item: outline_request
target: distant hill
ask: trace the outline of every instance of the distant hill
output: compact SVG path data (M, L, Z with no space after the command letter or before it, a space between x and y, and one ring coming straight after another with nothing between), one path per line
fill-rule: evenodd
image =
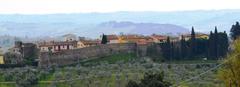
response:
M3 35L5 36L0 36L0 46L1 48L0 49L4 51L4 52L8 50L8 48L12 47L14 45L15 41L19 41L20 39L20 38L7 35Z
M99 31L95 31L95 33L103 33L107 31L110 31L106 33L110 33L108 34L113 33L117 34L122 33L127 33L132 34L130 33L137 34L150 35L154 33L157 34L167 34L176 35L185 33L189 33L189 30L181 26L170 24L166 24L150 23L139 23L129 22L127 21L123 22L109 21L111 22L106 22L102 23L96 27L100 28Z
M232 24L239 20L240 16L240 10L219 10L203 11L197 10L199 11L188 11L166 12L124 12L102 13L85 13L63 14L53 14L39 15L35 14L31 15L11 14L4 14L0 15L0 35L4 35L23 36L35 37L42 36L59 36L68 33L73 33L82 36L94 37L99 36L96 32L107 32L112 33L129 32L149 34L151 30L152 31L159 33L158 30L162 30L164 28L158 26L157 29L152 27L148 30L142 27L150 27L147 25L153 25L158 24L157 25L161 24L161 26L168 26L175 25L179 26L180 30L175 30L176 28L171 27L169 31L165 30L160 33L171 32L185 32L185 30L181 31L183 29L180 27L184 27L190 30L193 25L197 31L204 32L208 32L214 29L214 26L218 26L219 31L224 31L224 30L228 32ZM101 26L99 28L99 25L110 22L108 21L124 22L115 24L118 25L122 25L117 27ZM101 27L109 28L110 29L102 29ZM131 23L125 23L126 22L133 22ZM138 25L142 23L144 25ZM105 31L104 30L109 30Z
M70 33L75 34L80 36L82 35L83 36L95 38L99 38L100 35L104 33L105 34L118 34L122 33L127 34L141 34L145 35L158 34L179 35L177 34L189 33L189 30L181 26L170 24L147 23L142 23L126 22L128 21L122 22L111 21L107 22L101 23L97 25L93 25L83 32L81 29L76 29L79 28L77 24L51 24L53 23L48 24L28 23L10 23L12 22L4 23L0 24L3 27L1 31L2 34L6 33L7 35L0 35L0 47L2 47L5 52L8 48L13 46L15 41L22 40L20 41L28 42L43 41L60 40L64 38L61 36ZM30 37L32 36L37 36L35 37ZM14 36L18 36L19 37L14 37Z
M24 36L33 37L43 37L48 36L55 37L70 33L75 34L81 36L83 36L95 38L104 33L107 34L117 34L121 33L134 34L140 34L149 35L154 33L159 34L170 34L175 35L181 33L187 33L189 29L184 28L184 27L172 24L168 24L148 23L142 23L126 22L128 21L123 22L109 21L110 22L105 22L98 24L94 24L90 26L73 23L26 23L4 22L0 23L0 31L1 31L0 35L6 35L4 34L15 36L26 37Z

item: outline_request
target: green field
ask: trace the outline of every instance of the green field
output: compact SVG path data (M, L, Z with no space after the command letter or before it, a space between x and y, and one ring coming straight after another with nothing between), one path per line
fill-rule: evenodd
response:
M136 55L129 53L131 54L118 54L97 59L85 60L80 62L80 64L72 65L73 66L57 67L51 68L50 70L42 69L36 69L33 67L29 67L9 69L2 69L0 75L0 87L16 87L16 79L10 80L11 81L6 81L7 76L17 77L17 73L21 72L25 73L34 72L38 79L37 84L30 86L33 87L71 87L69 86L76 87L124 87L129 80L140 81L141 77L142 79L145 72L159 72L164 71L165 75L165 79L170 82L174 85L176 84L189 87L222 87L215 83L220 83L216 78L216 72L212 71L206 74L201 76L201 77L188 82L182 83L182 82L203 72L217 65L217 61L197 61L199 60L191 61L176 61L161 63L150 61L148 61L152 59L146 58L137 58ZM11 72L9 73L6 75L7 72ZM24 78L23 81L22 83L24 83Z

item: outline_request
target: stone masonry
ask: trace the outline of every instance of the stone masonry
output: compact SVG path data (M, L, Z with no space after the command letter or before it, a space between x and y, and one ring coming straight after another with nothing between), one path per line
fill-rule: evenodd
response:
M143 56L146 55L146 46L140 45L138 45L134 43L123 43L121 44L111 44L101 45L90 47L83 48L70 50L63 51L55 53L47 52L41 52L39 58L39 65L40 67L44 67L49 66L54 64L57 65L66 65L76 63L78 62L78 60L89 58L98 58L115 54L120 53L135 53L139 56Z

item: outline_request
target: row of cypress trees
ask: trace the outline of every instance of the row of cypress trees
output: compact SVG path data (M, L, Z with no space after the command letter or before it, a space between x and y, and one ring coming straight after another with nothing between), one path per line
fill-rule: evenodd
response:
M217 31L217 27L215 27L215 29L214 34L211 30L210 34L209 39L201 38L196 38L196 33L195 35L194 27L192 27L191 37L189 40L185 40L185 38L183 35L181 40L176 42L171 42L170 37L168 37L166 42L165 43L161 43L160 45L162 49L163 57L167 60L192 60L202 58L206 58L215 60L223 57L227 54L229 43L227 34L224 30L224 32L219 32Z
M158 44L161 46L155 46L157 47L161 47L161 54L167 61L168 60L179 60L183 59L188 60L203 58L206 58L214 60L225 57L227 55L229 44L229 40L226 31L222 32L218 32L217 28L216 26L214 32L211 31L208 39L202 38L196 38L194 27L192 27L191 36L192 37L188 40L185 40L185 38L183 35L181 40L176 42L171 42L170 37L168 37L166 42L164 43ZM232 27L230 31L230 35L232 39L233 40L237 39L240 35L240 27L239 22L235 22L237 23L234 25L232 25ZM102 44L106 44L107 42L107 36L103 34L102 39ZM160 54L160 53L156 52L153 52L156 50L152 50L151 49L147 50L150 52L151 56L155 54ZM158 56L160 55L155 55Z
M229 44L228 37L225 31L223 32L219 32L217 31L217 27L215 27L215 30L213 34L212 30L210 33L209 42L208 50L209 48L208 53L208 57L213 59L217 59L225 57L225 56L227 53Z
M107 42L107 35L103 34L102 37L101 44L107 44L108 40Z

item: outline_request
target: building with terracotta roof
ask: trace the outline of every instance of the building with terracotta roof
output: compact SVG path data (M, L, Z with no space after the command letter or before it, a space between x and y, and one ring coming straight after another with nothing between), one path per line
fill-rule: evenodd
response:
M196 38L201 39L209 39L209 35L208 34L200 33L196 33L195 36ZM191 38L191 34L186 34L186 35L182 35L181 37L178 38L181 39L182 37L183 36L185 38L185 40L190 40Z
M19 64L23 63L25 59L33 59L33 60L37 58L38 52L38 50L36 44L32 43L24 43L21 41L15 41L15 43L14 47L10 48L8 52L4 53L7 55L4 55L4 63L7 64ZM31 62L33 62L32 60Z
M58 42L52 41L50 42L44 42L38 43L38 46L40 50L40 52L49 52L47 51L56 52L66 50L74 49L77 48L77 41L60 41Z
M109 44L114 43L132 43L143 44L154 43L158 43L165 42L167 40L167 36L157 35L153 34L155 35L148 36L133 34L122 35L124 34L120 35L107 35L107 39Z
M96 46L101 44L101 41L99 40L79 40L77 44L77 48L81 48L93 46Z
M108 43L119 43L119 39L117 35L107 35L106 34Z
M152 38L148 36L138 35L130 34L132 35L123 35L119 37L122 37L125 42L132 43L143 44L152 43L153 41L153 39Z
M159 35L154 34L149 37L153 38L153 42L158 43L162 43L167 41L167 36Z

